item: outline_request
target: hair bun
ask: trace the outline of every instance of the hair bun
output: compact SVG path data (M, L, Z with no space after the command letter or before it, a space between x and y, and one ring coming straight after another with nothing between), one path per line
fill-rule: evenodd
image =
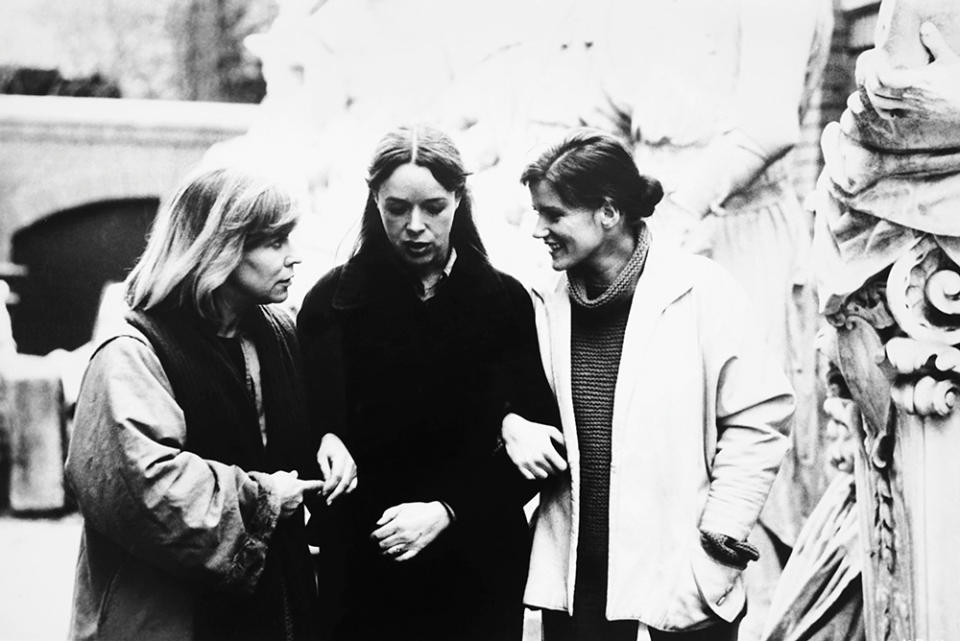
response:
M664 195L664 191L660 181L655 178L641 174L637 200L642 211L642 217L646 217L652 215L656 206L662 199Z

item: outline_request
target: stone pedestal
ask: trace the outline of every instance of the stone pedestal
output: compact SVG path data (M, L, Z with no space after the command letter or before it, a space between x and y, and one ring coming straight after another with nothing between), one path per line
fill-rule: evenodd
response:
M876 49L865 53L858 63L859 92L851 97L839 124L828 125L823 140L826 168L820 184L817 242L821 303L836 332L835 360L850 395L862 412L855 470L864 559L863 582L866 631L868 640L960 640L960 613L954 604L960 579L960 560L954 545L960 525L960 504L955 495L960 485L960 310L960 94L953 88L960 79L960 5L953 0L885 0L880 7ZM920 39L921 24L934 23L951 51L934 52Z
M0 469L9 472L9 507L16 512L42 512L62 509L65 505L65 498L63 464L66 444L64 425L62 392L59 374L45 358L14 354L9 363L5 362L0 370L0 424L6 446L1 454Z

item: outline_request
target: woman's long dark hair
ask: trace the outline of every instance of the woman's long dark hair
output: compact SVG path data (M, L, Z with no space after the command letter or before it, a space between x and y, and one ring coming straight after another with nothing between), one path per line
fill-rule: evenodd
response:
M426 168L443 188L456 194L461 200L455 212L449 242L459 255L472 254L486 261L487 254L472 216L472 199L466 184L466 178L469 174L465 168L459 151L448 135L430 125L410 125L400 127L386 134L379 142L369 167L367 180L369 191L354 255L366 254L370 252L393 251L388 242L376 201L376 193L398 167L410 163Z
M568 206L596 209L608 202L616 207L624 217L628 227L636 234L643 225L643 218L651 215L664 194L659 180L640 173L629 151L617 138L604 132L590 129L581 129L573 132L526 167L520 181L529 188L546 180Z

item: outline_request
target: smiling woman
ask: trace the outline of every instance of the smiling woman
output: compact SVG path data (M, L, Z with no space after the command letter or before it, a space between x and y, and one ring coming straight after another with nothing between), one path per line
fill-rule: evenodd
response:
M790 385L755 340L757 335L744 296L720 267L708 260L675 252L653 242L645 221L664 194L657 180L640 174L628 150L616 138L598 131L579 129L529 164L520 179L528 186L539 219L534 234L549 246L555 270L566 272L553 289L537 293L536 304L541 351L560 405L560 422L543 424L511 411L502 422L506 451L524 477L543 479L524 602L542 610L543 638L549 641L635 640L718 641L735 639L746 602L739 573L758 553L744 539L756 521L787 444L778 431L789 420L793 407Z

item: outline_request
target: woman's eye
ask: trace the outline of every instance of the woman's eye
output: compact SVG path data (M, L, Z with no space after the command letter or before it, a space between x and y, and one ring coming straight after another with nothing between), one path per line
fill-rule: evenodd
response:
M409 208L404 206L387 206L386 211L389 215L396 216L402 216L406 214Z
M432 215L438 215L442 213L446 209L445 205L430 204L424 207L426 212Z

